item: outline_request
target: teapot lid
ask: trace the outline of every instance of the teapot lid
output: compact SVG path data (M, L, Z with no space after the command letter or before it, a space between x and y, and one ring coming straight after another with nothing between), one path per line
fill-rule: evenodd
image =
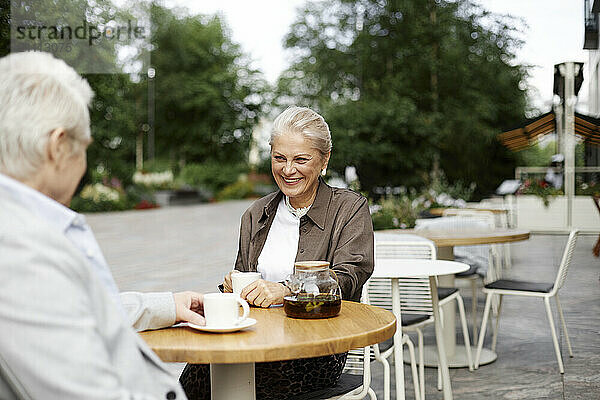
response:
M325 269L329 268L329 261L300 261L294 263L295 271L310 272L314 272L321 271Z

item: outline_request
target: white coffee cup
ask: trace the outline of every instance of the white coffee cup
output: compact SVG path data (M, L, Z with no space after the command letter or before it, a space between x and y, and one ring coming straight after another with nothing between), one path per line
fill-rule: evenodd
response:
M258 280L261 279L261 273L257 272L235 272L231 274L231 276L233 289L233 293L240 294L245 287Z
M238 325L248 317L249 313L249 306L247 302L240 298L238 294L230 293L212 293L204 295L204 316L206 320L206 326L213 327L230 327ZM241 305L243 309L243 315L239 316L239 308Z

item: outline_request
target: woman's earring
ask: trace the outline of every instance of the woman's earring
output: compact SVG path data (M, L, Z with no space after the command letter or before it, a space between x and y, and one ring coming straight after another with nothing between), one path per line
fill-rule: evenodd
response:
M321 173L322 176L325 176L327 171L327 170L328 169L324 168Z

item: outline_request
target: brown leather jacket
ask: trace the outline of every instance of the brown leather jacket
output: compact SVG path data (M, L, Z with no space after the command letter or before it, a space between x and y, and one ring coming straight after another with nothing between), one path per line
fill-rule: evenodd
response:
M296 261L321 260L329 261L339 280L344 300L360 301L362 287L372 273L374 265L374 240L372 222L366 198L350 190L330 187L320 180L315 200L310 210L300 221L300 233ZM239 246L235 269L242 271L256 271L258 259L265 243L279 203L283 195L282 191L276 191L254 202L243 215L241 219Z

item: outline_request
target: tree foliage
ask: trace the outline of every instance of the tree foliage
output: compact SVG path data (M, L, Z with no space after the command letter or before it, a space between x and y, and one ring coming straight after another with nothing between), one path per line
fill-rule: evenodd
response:
M278 88L280 104L296 102L313 106L323 113L331 128L334 144L331 167L341 172L346 165L356 165L363 188L369 190L376 186L421 185L434 165L440 165L450 181L476 182L480 193L488 192L497 186L502 178L511 175L514 162L511 156L494 138L507 126L521 121L526 107L526 93L522 83L527 73L526 67L516 65L514 51L520 45L509 17L492 15L467 0L336 0L309 3L292 26L286 38L286 45L294 55L294 63L280 78Z
M180 162L213 163L245 163L252 129L262 112L268 87L258 72L248 67L249 61L236 44L232 42L226 27L219 17L192 15L186 10L165 8L155 1L148 9L122 4L118 7L110 0L77 0L69 2L61 0L26 0L17 4L24 16L33 13L47 24L74 26L81 23L83 17L88 23L101 24L111 20L133 19L150 15L152 28L150 41L151 65L147 65L140 51L124 60L116 47L101 48L101 61L118 67L122 74L84 74L95 93L90 110L91 123L94 140L88 151L88 172L83 183L95 180L101 175L116 177L128 184L135 169L136 141L139 135L144 135L145 158L147 158L149 116L150 96L154 96L156 152L158 158ZM0 0L0 56L10 53L10 0ZM81 57L75 45L70 55L59 56L67 62L89 70L84 62L95 62L90 58ZM151 83L146 72L150 66L157 72Z
M10 18L10 0L0 0L0 57L7 55L10 51L10 26L9 22Z
M87 153L89 170L84 183L90 179L92 170L99 172L103 175L115 177L126 183L130 183L135 169L135 149L137 133L141 130L140 126L146 121L146 112L143 103L145 98L142 86L133 82L128 74L94 74L85 76L95 93L90 110L91 127L94 141L90 146Z
M158 155L185 162L239 162L246 159L252 130L262 112L263 98L267 85L258 72L248 67L249 63L236 44L232 42L223 23L218 17L179 15L174 11L154 5L152 10L153 26L153 38L152 65L156 70L156 139Z

